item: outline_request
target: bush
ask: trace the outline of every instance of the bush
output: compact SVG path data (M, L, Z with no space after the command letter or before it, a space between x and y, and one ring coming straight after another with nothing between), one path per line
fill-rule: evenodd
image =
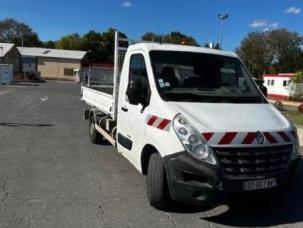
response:
M298 73L297 71L292 79L293 82L296 83L303 83L303 71L298 71Z

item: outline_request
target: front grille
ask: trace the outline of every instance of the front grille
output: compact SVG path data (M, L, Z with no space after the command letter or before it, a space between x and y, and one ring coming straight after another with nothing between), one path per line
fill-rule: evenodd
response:
M290 159L292 151L292 145L284 145L282 146L263 147L231 148L222 148L218 147L214 148L215 152L224 171L226 175L237 176L253 176L268 175L283 171L287 169Z

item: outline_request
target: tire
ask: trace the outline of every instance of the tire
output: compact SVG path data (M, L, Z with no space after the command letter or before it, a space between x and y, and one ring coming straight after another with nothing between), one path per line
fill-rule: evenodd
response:
M149 160L147 175L147 194L150 205L156 208L161 209L167 208L170 201L170 199L167 182L166 173L163 161L161 157L158 153L153 153L155 154L152 154Z
M90 141L94 144L101 144L103 140L101 139L103 138L101 134L95 129L95 122L93 114L89 119L89 133Z

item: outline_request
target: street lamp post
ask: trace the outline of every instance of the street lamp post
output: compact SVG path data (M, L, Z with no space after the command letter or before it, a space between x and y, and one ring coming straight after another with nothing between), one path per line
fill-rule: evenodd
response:
M222 44L223 28L223 21L229 17L229 15L227 14L218 14L218 19L221 20L220 29L220 38L219 45L219 49L222 50Z

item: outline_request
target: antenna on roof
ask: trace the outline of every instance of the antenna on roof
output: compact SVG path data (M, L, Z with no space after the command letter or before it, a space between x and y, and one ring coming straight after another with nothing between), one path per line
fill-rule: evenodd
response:
M153 12L154 18L156 25L156 35L155 40L156 38L155 42L157 42L157 37L159 37L159 43L162 44L162 36L160 35L159 26L159 21L157 13L156 8L155 0L152 0Z

